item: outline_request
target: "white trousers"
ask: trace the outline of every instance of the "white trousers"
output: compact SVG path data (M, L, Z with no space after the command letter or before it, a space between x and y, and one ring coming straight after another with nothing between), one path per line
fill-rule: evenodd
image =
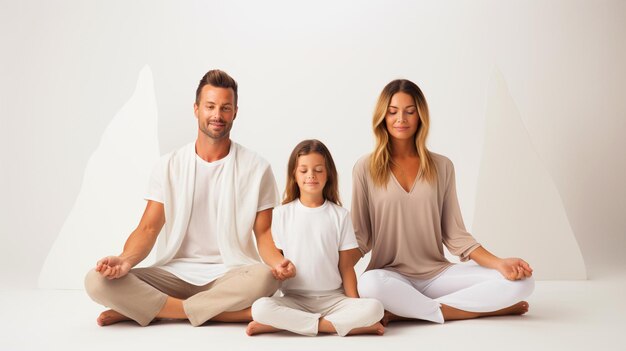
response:
M303 335L314 336L318 334L318 321L322 317L331 322L340 336L345 336L354 328L370 326L381 320L384 313L384 309L381 303L375 299L350 298L341 293L335 293L325 296L308 296L289 294L282 297L266 297L258 299L252 306L252 316L254 320L260 323L272 326L279 329L286 330Z
M503 277L498 271L483 267L473 264L455 264L442 273L433 278L425 280L413 279L392 271L381 269L371 270L362 274L358 283L358 290L361 297L375 298L381 302L386 310L396 315L403 317L426 320L438 323L444 322L440 306L444 304L457 309L472 312L492 312L508 307L528 297L534 291L534 281L533 277L515 281L510 281Z

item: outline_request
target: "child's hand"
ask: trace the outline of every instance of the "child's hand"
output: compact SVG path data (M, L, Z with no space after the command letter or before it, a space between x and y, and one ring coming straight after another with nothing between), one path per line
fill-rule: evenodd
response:
M272 268L272 273L275 279L282 281L291 278L295 277L296 273L296 269L294 264L288 259L284 259L283 261Z

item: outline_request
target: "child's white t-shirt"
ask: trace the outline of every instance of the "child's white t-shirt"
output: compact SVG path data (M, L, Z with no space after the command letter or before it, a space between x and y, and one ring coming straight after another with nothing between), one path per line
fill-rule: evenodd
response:
M283 253L286 258L292 261L296 268L296 276L283 282L281 289L284 293L295 293L309 295L324 295L328 292L342 288L342 279L338 268L339 256L339 251L357 248L358 246L348 210L331 202L327 201L321 206L314 208L305 207L298 199L273 210L272 227L272 234L276 245Z

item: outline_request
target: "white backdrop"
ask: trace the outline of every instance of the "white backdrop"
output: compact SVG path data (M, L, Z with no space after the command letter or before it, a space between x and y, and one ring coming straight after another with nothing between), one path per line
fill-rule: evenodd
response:
M84 275L84 265L102 255L118 253L125 238L136 223L143 204L137 198L145 188L141 179L150 167L132 160L148 160L194 139L196 124L191 110L197 81L210 68L222 68L240 83L240 108L232 138L264 155L272 164L280 187L284 185L284 169L290 149L303 138L319 138L328 145L338 165L344 206L350 208L351 169L355 160L372 149L371 114L378 93L389 80L402 77L415 81L424 91L431 107L432 125L429 148L450 157L456 166L459 199L468 228L480 225L474 236L495 252L530 257L539 277L551 279L582 278L585 274L580 252L590 277L608 274L624 265L618 256L626 245L626 165L624 133L626 129L626 66L626 3L619 1L542 1L520 2L477 1L318 2L304 5L285 1L224 3L204 1L159 4L152 1L73 1L45 2L0 2L0 134L0 219L2 283L5 287L35 287L42 267L51 250L64 260L56 274L70 286ZM520 136L518 144L508 145L509 157L495 157L494 149L501 149L502 127L492 128L504 119L510 135ZM523 197L498 193L502 187L490 179L509 179ZM119 125L132 124L138 139L110 133ZM500 120L490 104L507 102ZM494 218L507 218L506 223L524 223L506 230ZM112 195L107 189L117 189L120 197L87 195L96 193ZM80 238L60 244L61 233ZM515 150L523 153L526 167L514 167L521 164ZM544 205L534 216L524 211ZM519 248L510 253L509 242L518 243ZM140 84L146 71L151 84Z

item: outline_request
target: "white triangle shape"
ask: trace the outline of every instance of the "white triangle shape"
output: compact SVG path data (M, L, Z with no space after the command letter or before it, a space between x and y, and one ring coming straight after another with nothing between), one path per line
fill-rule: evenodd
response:
M472 230L476 238L490 250L501 257L520 257L528 261L535 270L534 278L547 280L586 279L586 270L582 255L566 214L564 206L554 182L535 149L501 73L496 70L489 84L488 97L486 109L486 124L485 141L479 174L475 212Z
M157 107L152 74L150 67L146 66L140 72L135 91L129 100L114 117L101 137L100 144L88 161L79 193L75 203L45 261L40 273L38 286L42 288L61 289L82 289L85 274L101 257L120 254L127 237L137 225L145 207L144 197L151 171L159 158ZM154 257L149 257L145 261L152 262Z

